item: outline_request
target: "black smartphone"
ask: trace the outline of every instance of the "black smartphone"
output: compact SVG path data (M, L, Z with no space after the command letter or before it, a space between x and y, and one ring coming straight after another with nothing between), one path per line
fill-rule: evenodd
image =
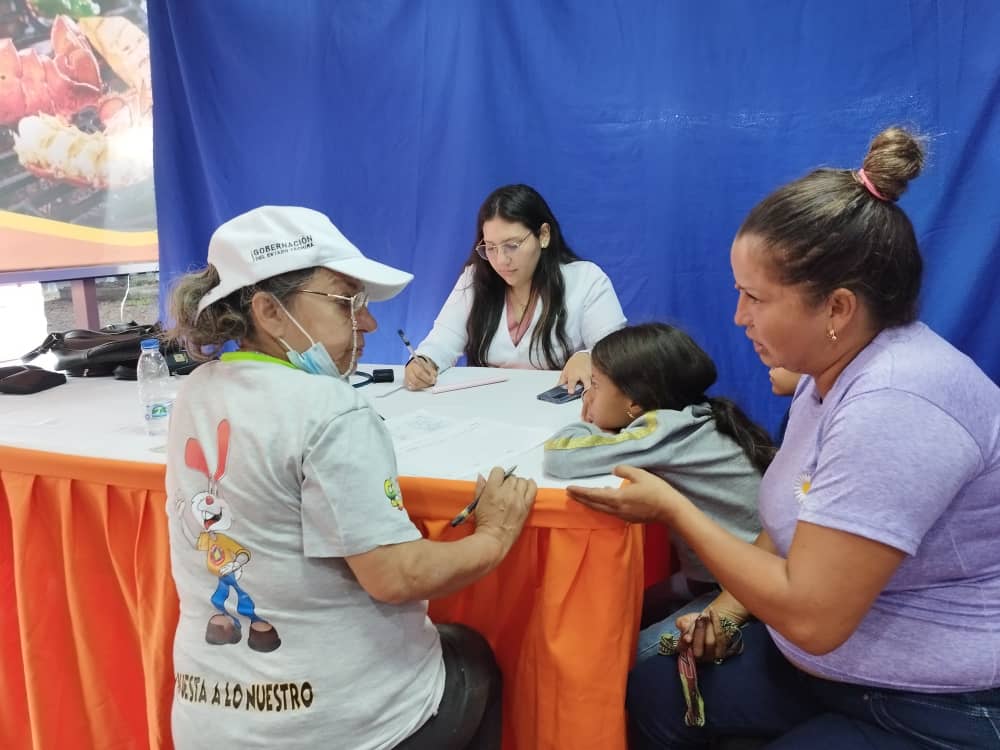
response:
M565 385L558 385L543 392L537 395L538 399L546 402L558 404L566 403L581 397L583 392L583 388L582 384L577 384L576 390L568 392Z

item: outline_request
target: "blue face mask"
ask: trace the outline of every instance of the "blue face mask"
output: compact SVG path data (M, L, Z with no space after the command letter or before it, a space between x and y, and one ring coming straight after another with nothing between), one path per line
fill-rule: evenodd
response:
M311 346L303 352L297 352L283 339L278 336L278 341L284 346L289 362L297 368L310 374L332 376L346 381L356 365L357 347L357 331L353 313L352 314L352 355L349 373L341 373L338 367L329 354L325 346L320 342L314 340L309 334L279 301L275 298L279 305L293 323L311 342Z
M290 348L286 342L281 342L286 348L286 354L290 363L299 369L311 374L320 375L325 375L346 380L322 343L316 341L306 350L300 353Z

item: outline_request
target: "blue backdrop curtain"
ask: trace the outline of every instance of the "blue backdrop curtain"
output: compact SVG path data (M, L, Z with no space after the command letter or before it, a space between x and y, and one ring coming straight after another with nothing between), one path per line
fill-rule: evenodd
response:
M774 428L788 402L769 395L766 372L732 319L736 299L727 256L732 236L751 206L778 185L819 166L858 167L872 135L894 122L916 127L929 137L930 164L901 201L916 226L926 261L922 317L997 379L1000 374L998 275L1000 271L1000 113L1000 6L992 0L902 0L675 2L644 0L570 2L437 0L432 1L228 0L148 0L155 99L155 175L163 300L174 277L205 262L209 234L219 223L258 204L298 204L324 211L369 256L414 271L417 279L401 297L372 309L383 329L365 344L369 361L400 362L407 356L393 332L403 326L416 343L426 333L473 245L476 209L487 193L500 184L527 181L547 197L577 253L600 264L611 276L630 321L667 320L687 328L715 359L721 373L716 392L736 397L757 418Z

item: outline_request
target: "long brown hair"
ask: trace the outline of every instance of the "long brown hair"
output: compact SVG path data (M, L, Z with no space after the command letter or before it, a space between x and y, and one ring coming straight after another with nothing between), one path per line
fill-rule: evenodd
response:
M528 185L516 184L499 187L487 197L478 211L476 233L472 250L466 264L473 267L473 300L466 326L467 332L466 356L469 366L485 366L489 349L499 325L504 306L507 284L476 251L475 246L481 242L484 222L497 217L513 223L522 223L537 238L544 223L549 225L549 245L541 253L532 280L532 289L542 305L542 317L532 333L529 348L529 359L535 366L546 369L561 369L572 352L565 328L565 288L560 266L580 259L566 242L559 224L548 205L539 193ZM552 339L558 343L559 352Z

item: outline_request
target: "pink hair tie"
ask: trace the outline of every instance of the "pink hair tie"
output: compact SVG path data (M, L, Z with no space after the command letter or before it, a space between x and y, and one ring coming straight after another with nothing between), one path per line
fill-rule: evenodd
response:
M858 170L856 174L865 188L876 198L883 201L889 200L879 192L865 172L863 168Z

